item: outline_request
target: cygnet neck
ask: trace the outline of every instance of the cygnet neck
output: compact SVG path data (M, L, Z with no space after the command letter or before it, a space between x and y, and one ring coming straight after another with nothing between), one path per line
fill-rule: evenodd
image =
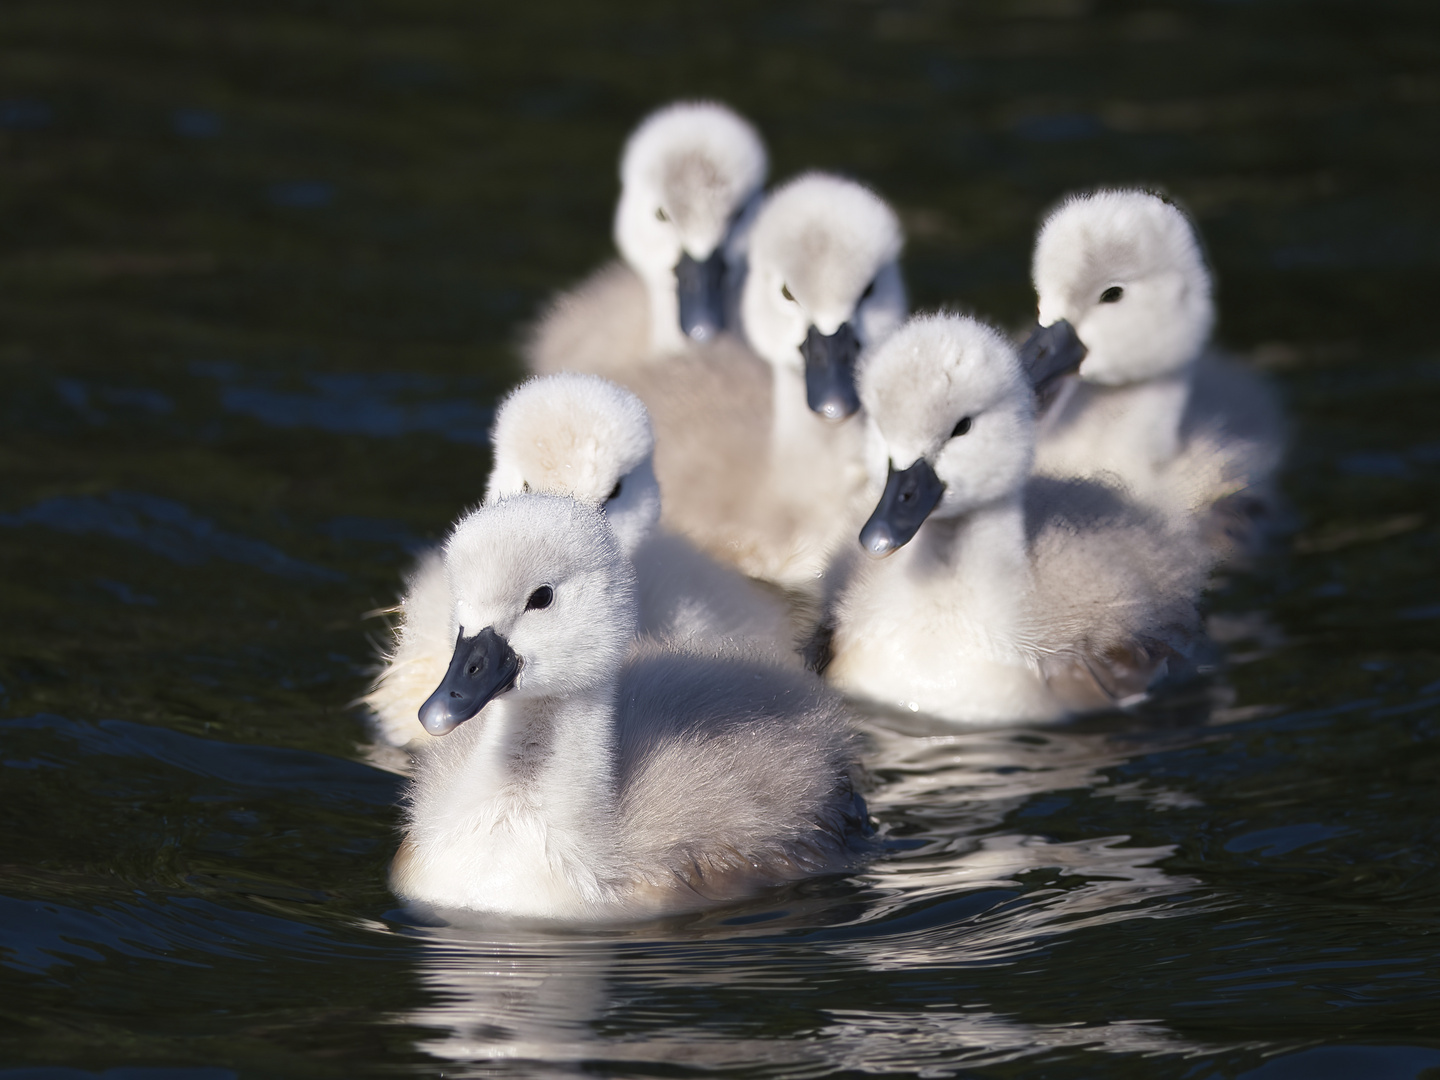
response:
M1181 448L1181 427L1190 392L1193 368L1192 364L1175 373L1117 387L1083 384L1074 406L1083 407L1085 396L1101 397L1123 395L1126 407L1117 414L1107 440L1117 458L1141 463L1153 469L1161 468L1175 458Z
M928 520L910 547L915 549L910 566L913 573L942 576L964 594L959 602L978 624L1001 631L1013 623L1019 599L1031 591L1033 578L1026 536L1023 492L1016 491L955 517Z
M658 356L680 351L688 341L680 329L679 305L676 276L673 269L660 269L649 268L637 271L645 284L650 317L650 348L652 355Z
M771 453L776 460L814 464L819 448L831 445L835 440L853 437L863 424L858 416L839 421L828 420L814 412L809 406L804 371L791 366L772 363L772 414Z
M596 844L605 844L616 803L614 678L569 695L534 698L499 698L487 711L495 714L468 721L484 725L468 757L466 786L472 798L492 804L495 826L526 812L544 820L548 833L558 836L591 837Z

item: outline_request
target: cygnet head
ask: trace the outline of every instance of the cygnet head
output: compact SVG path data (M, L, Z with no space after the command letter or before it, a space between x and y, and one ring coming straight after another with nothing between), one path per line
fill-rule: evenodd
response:
M772 193L759 210L750 235L748 271L740 308L745 335L754 349L782 374L804 374L810 409L829 420L842 420L860 407L854 386L854 364L862 350L878 344L897 328L905 315L906 295L898 264L904 238L897 215L882 199L858 183L828 174L808 173Z
M875 480L885 479L884 495L861 533L861 544L872 556L883 557L910 540L927 518L957 517L1022 490L1029 475L1034 453L1034 397L1014 350L1002 334L972 318L944 313L914 317L864 361L859 375L860 395L868 416L870 467Z
M1105 385L1122 385L1180 372L1199 354L1209 336L1214 320L1211 280L1194 229L1181 210L1153 194L1135 190L1098 192L1069 198L1045 220L1037 239L1032 268L1041 327L1053 327L1063 319L1074 331L1085 351L1078 370L1083 379Z
M622 190L614 225L615 241L624 258L647 284L653 310L652 345L658 349L678 347L685 338L703 342L717 334L724 324L724 241L729 231L764 184L768 167L767 152L754 126L726 107L713 102L682 102L652 113L630 136L621 159Z
M491 435L494 459L486 496L487 504L524 491L571 497L603 510L627 555L631 555L652 534L660 515L660 493L653 469L653 436L647 409L636 395L598 376L566 373L529 379L509 394L497 412Z
M431 734L443 735L477 714L501 693L517 698L564 696L606 683L616 677L635 633L638 616L633 566L621 550L602 513L584 503L555 496L534 494L513 496L474 511L458 523L444 545L444 569L459 634L445 679L419 710L420 721Z

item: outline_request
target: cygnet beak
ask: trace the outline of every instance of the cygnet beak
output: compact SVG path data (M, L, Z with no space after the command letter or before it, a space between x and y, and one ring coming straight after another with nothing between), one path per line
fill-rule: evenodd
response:
M885 488L876 508L859 534L860 545L873 557L882 558L910 541L940 500L945 487L928 462L921 458L905 470L898 471L890 464Z
M506 640L490 626L469 638L464 637L462 628L446 675L440 686L423 704L418 714L421 723L431 735L441 736L478 714L491 700L513 687L520 667L519 658Z
M724 321L724 287L725 265L722 251L718 248L705 261L697 261L687 253L683 253L676 267L677 290L680 328L690 340L701 342L712 340L722 329Z
M1087 352L1071 324L1061 318L1046 328L1037 324L1020 348L1018 353L1021 363L1028 375L1042 409L1052 400L1056 385L1061 378L1077 371Z
M805 361L807 400L810 409L829 420L838 421L853 415L860 407L854 376L854 364L860 352L860 343L850 323L845 322L831 335L824 335L812 324L800 349Z

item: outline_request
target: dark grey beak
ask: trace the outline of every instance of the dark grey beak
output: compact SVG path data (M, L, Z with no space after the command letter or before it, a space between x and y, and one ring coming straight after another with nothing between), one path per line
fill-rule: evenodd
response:
M725 266L722 251L718 248L711 256L702 262L694 260L688 253L683 254L676 268L679 320L682 331L689 339L699 342L711 341L724 327L724 288Z
M897 471L890 465L885 489L875 510L861 531L859 538L862 547L874 558L884 557L910 541L940 500L945 486L928 463L922 458L905 470Z
M854 376L854 364L860 352L860 342L849 322L843 324L830 336L823 335L812 324L800 349L805 361L807 401L813 411L830 420L842 420L854 414L860 407Z
M481 711L491 700L513 687L520 665L519 659L504 637L488 627L467 639L461 630L449 668L440 686L423 704L418 713L421 723L430 734L438 736L446 734Z
M1060 379L1077 371L1087 352L1071 324L1062 319L1047 327L1036 326L1019 349L1019 358L1030 379L1042 411L1052 400Z

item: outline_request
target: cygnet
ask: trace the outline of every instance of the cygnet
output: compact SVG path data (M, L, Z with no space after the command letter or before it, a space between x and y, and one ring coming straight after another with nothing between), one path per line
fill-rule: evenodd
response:
M865 484L863 425L858 419L853 367L862 351L881 342L903 321L907 300L898 264L903 238L897 215L879 196L853 181L813 172L788 183L765 200L748 235L748 268L740 305L744 337L764 363L717 356L656 371L645 383L632 383L650 407L657 434L656 470L666 495L664 522L749 574L801 592L813 592L831 554L853 532Z
M497 412L491 435L493 464L485 501L489 504L526 491L573 497L604 512L624 551L636 564L640 630L658 639L704 647L728 647L743 643L781 663L799 663L795 629L784 601L732 569L715 562L683 538L659 530L661 500L652 465L653 440L646 408L635 395L595 375L564 374L532 378L510 393ZM443 583L444 569L439 557L422 557L401 604L395 646L367 699L384 740L394 746L430 741L418 719L418 709L443 676L453 651L452 609Z
M1091 480L1030 478L1035 432L1033 389L1011 345L996 331L970 318L941 314L917 317L863 362L858 385L869 423L871 469L885 490L860 536L861 545L872 558L856 568L833 611L833 657L825 674L844 691L882 704L965 723L1056 719L1072 712L1127 703L1193 648L1198 622L1196 603L1210 564L1202 545L1168 527L1163 518L1126 500L1122 491Z
M578 501L545 495L519 495L480 509L460 521L444 546L444 578L456 634L452 662L420 713L428 731L443 738L423 757L409 794L406 837L392 865L391 886L400 897L444 911L462 909L539 919L598 922L638 920L744 898L769 885L848 870L866 849L867 812L853 785L854 754L838 702L810 675L752 659L697 654L662 645L637 645L634 570L602 513Z
M621 194L614 220L614 238L624 262L607 264L579 286L555 299L522 346L532 372L580 371L618 377L649 360L683 349L687 344L713 341L725 326L729 296L743 272L744 232L756 206L769 167L765 146L754 127L727 107L713 102L681 102L652 113L630 136L620 161Z
M1214 320L1211 278L1192 224L1174 204L1142 191L1105 191L1069 198L1043 223L1032 262L1040 328L1022 352L1047 351L1054 356L1069 350L1080 367L1044 415L1036 472L1056 476L1119 476L1140 500L1202 530L1221 551L1249 543L1273 508L1272 477L1282 454L1283 426L1273 392L1255 374L1205 350Z

